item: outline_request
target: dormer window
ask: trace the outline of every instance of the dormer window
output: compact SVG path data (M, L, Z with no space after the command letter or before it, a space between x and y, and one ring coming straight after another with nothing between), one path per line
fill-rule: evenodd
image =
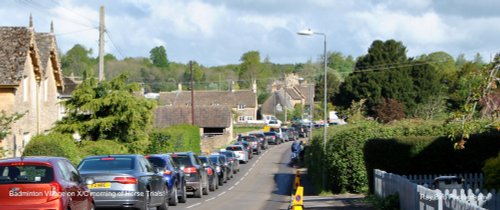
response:
M246 106L245 104L238 104L238 110L243 110L247 107Z

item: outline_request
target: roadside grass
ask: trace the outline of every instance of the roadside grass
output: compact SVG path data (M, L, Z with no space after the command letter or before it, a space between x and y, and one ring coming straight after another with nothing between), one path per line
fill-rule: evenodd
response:
M248 132L261 130L264 128L260 127L257 127L258 126L254 127L237 127L233 128L233 133L236 135L240 133L244 133Z

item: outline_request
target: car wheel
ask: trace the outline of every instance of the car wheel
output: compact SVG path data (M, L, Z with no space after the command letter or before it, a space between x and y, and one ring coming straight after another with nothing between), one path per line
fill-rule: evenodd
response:
M201 194L202 189L202 185L201 182L199 188L194 191L194 197L197 198L202 198L202 192Z
M209 186L208 187L209 183L206 184L208 185L203 188L202 187L202 191L203 195L208 195L209 189L208 190Z
M208 190L213 191L215 191L215 184L214 186L215 182L215 177L213 180L212 178L212 183L208 183Z
M215 186L215 189L218 189L219 187L219 179L218 178L214 180L216 180Z
M224 177L220 178L219 179L219 183L218 181L219 186L223 186L225 182Z
M142 206L141 210L149 210L150 194L149 195L150 190L148 189L145 190L147 191L143 194L145 195L144 198L143 206Z
M167 203L171 206L176 206L178 203L178 191L176 186L175 184L172 188L172 190L171 195L169 199L169 203Z
M164 200L162 201L164 202L155 209L159 210L168 210L168 202L169 198L167 197L168 193L168 189L166 187L164 194L165 192L165 196L166 196Z
M179 200L177 200L181 203L186 203L187 201L187 193L186 186L187 185L183 184L181 192L181 194L183 195L179 196Z

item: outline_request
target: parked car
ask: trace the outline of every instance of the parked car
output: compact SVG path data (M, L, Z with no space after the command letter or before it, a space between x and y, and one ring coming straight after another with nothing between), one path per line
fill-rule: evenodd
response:
M186 181L184 173L177 165L169 155L165 154L157 154L145 156L148 160L157 170L158 174L162 175L166 185L167 185L169 194L169 200L168 204L171 206L175 206L179 203L185 203L187 199Z
M254 158L253 157L253 153L250 145L247 141L243 140L241 140L236 142L235 141L235 145L242 145L247 152L249 160L250 159Z
M194 193L194 197L201 198L202 194L207 195L209 190L208 176L207 172L203 166L201 161L198 157L194 152L181 152L177 153L169 153L169 154L177 165L179 165L180 169L184 171L186 177L186 181L187 191Z
M225 155L227 158L229 162L229 163L233 165L233 174L235 174L239 172L240 170L240 164L237 158L238 155L233 151L225 150L218 153Z
M310 126L309 126L302 124L296 124L292 125L297 132L299 137L308 137L308 133L310 129Z
M261 149L261 150L265 150L268 149L268 142L264 134L265 133L258 132L260 133L254 133L248 134L254 136L260 141Z
M219 185L221 185L221 186L228 181L230 176L229 176L232 172L230 167L226 164L222 158L223 155L221 154L211 154L210 157L211 161L216 164L216 172L218 176Z
M18 158L0 159L0 209L50 209L65 210L67 209L80 210L94 209L94 200L86 184L93 184L93 179L83 179L76 168L66 158L58 157L22 157ZM65 195L61 196L64 191Z
M244 147L243 145L231 145L226 147L226 150L235 152L238 155L237 158L239 161L246 164L249 160L248 156L248 152Z
M242 141L242 140L246 141L250 145L249 147L251 152L258 155L259 154L261 153L261 144L259 140L254 136L253 135L249 135L247 136L240 136L238 140L238 141Z
M206 169L208 177L209 183L209 189L210 191L214 191L217 189L218 189L219 184L218 181L219 181L217 171L216 173L217 166L216 164L212 162L209 156L199 156L199 157L202 162L203 167Z
M273 144L277 145L282 143L282 141L279 137L276 132L270 131L272 132L264 132L264 136L265 134L267 141L268 139L269 144Z
M167 210L168 194L168 189L163 180L162 176L156 173L153 167L144 156L135 154L119 155L93 156L84 158L79 164L78 168L83 178L91 178L95 180L95 183L89 185L90 190L94 195L95 207L115 207L138 208L142 210L146 210L152 207L163 210Z

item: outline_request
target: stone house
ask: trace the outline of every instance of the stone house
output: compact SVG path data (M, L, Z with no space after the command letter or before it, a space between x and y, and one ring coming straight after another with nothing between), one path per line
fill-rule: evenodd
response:
M59 110L58 96L59 92L63 90L63 83L57 49L56 41L51 26L51 33L43 33L39 34L35 33L30 17L30 23L29 27L0 27L0 110L4 110L8 114L17 113L25 113L25 115L11 126L11 134L1 141L0 145L4 151L3 156L20 156L25 146L34 135L43 133L51 128L58 118Z
M264 116L267 115L276 115L285 111L285 109L291 110L297 105L301 105L304 111L304 117L307 117L310 111L314 104L314 84L310 84L303 82L296 74L287 75L284 81L274 81L269 87L270 95L261 106L261 112Z
M208 152L226 145L232 141L233 131L233 125L231 109L226 106L195 106L194 113L194 123L192 123L192 108L189 106L160 106L155 111L155 122L154 124L156 128L162 128L174 125L183 124L194 124L200 128L201 146L202 151Z
M233 121L238 122L244 122L257 119L257 111L258 107L257 100L256 87L252 90L240 90L218 91L194 91L194 103L195 107L200 106L204 107L213 106L224 106L229 107L234 115ZM184 91L180 88L179 90L171 92L161 92L159 96L159 106L186 106L191 107L191 91Z

